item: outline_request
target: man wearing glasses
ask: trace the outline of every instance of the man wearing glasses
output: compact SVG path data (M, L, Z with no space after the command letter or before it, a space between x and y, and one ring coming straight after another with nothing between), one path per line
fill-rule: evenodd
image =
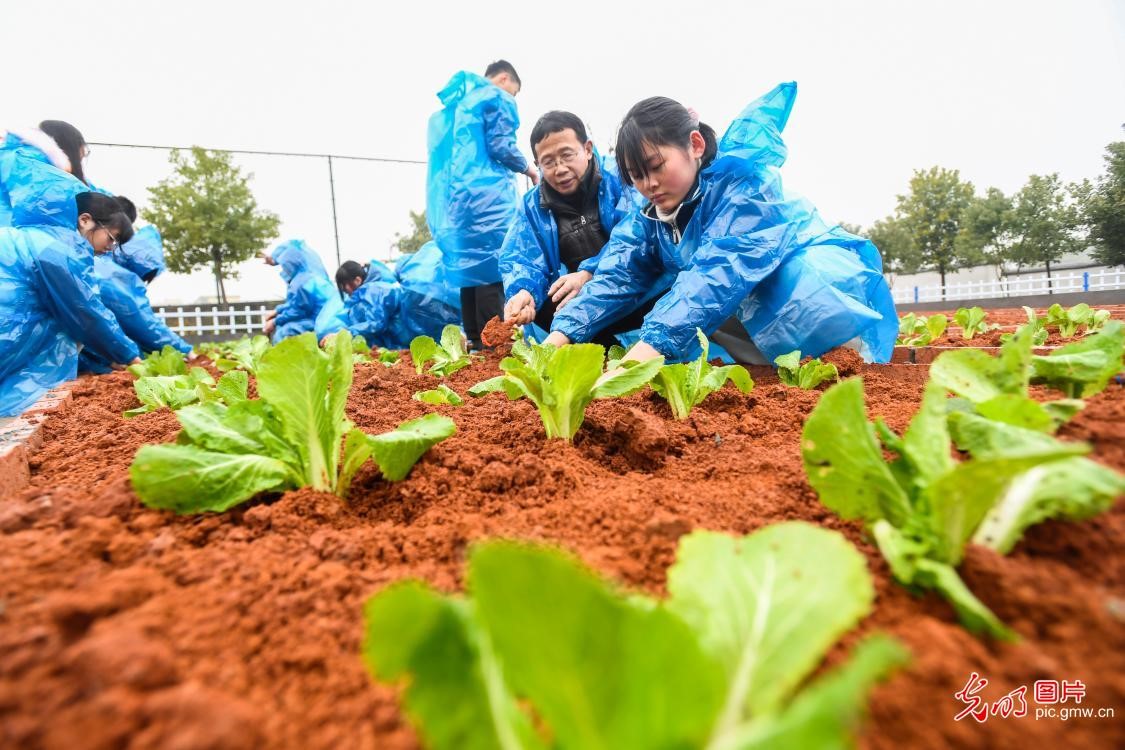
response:
M543 181L523 197L502 245L499 262L505 294L504 320L521 324L533 323L548 331L556 311L573 299L594 274L614 226L627 214L639 206L640 197L633 189L622 186L611 159L605 163L595 151L581 119L567 111L552 111L541 117L532 130L531 144L535 162L542 172ZM610 323L593 341L607 347L617 342L616 335L639 327L661 289L655 289L650 302L621 319Z

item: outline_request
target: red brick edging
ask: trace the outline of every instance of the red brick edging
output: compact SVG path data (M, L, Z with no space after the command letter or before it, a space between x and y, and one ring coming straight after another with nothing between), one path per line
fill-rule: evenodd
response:
M18 417L7 420L0 420L0 500L22 490L30 480L29 458L31 454L42 445L41 423L52 413L65 413L72 399L71 392L72 383L68 382L46 393Z

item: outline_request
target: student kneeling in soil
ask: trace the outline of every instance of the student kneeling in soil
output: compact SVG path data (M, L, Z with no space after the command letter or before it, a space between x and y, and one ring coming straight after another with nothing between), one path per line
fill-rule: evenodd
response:
M606 248L611 231L632 211L640 207L637 192L623 186L615 169L608 169L588 138L583 122L571 112L552 111L540 118L531 132L531 149L544 181L523 196L500 251L499 265L507 301L504 311L505 322L533 323L549 331L556 312L569 303L590 280ZM663 287L654 288L648 300L600 329L589 339L608 347L617 342L614 335L639 328Z
M287 283L286 298L277 308L266 315L262 331L276 344L286 338L314 330L317 317L325 304L335 297L336 293L319 256L302 240L290 240L279 245L271 255L261 255L268 265L279 266L282 277Z
M556 314L548 343L590 341L608 322L636 309L652 285L666 273L675 273L674 282L645 318L639 341L629 350L628 359L645 360L661 355L673 361L698 355L697 327L742 363L765 364L794 349L815 357L841 345L855 347L867 362L888 362L897 336L897 318L877 248L867 240L825 223L811 203L783 192L778 170L787 153L781 137L795 97L797 84L787 82L747 107L717 144L714 131L677 102L661 96L643 100L626 114L618 135L616 157L624 180L632 183L650 203L616 227L593 278L570 304Z
M415 253L401 260L394 271L375 259L366 266L348 260L335 272L339 295L325 305L316 321L316 334L323 346L328 337L345 328L354 336L362 336L369 346L391 349L407 349L415 336L426 335L438 340L445 325L460 323L459 290L446 285L441 253L436 244L431 241Z
M142 354L161 351L164 346L171 346L187 356L189 361L195 358L190 344L177 334L155 313L148 298L146 285L166 269L161 235L154 225L148 225L137 230L132 239L112 252L97 254L94 259L94 271L99 283L99 295L102 302L115 316L122 329L137 345ZM78 372L106 373L111 370L110 364L87 348L79 355ZM115 197L132 223L137 215L134 203L120 195Z
M0 320L5 324L0 336L0 417L18 415L46 391L76 376L79 350L86 347L108 362L122 364L139 362L139 350L119 326L112 312L101 302L93 269L93 254L111 251L120 242L127 242L133 234L131 223L113 197L89 191L78 179L47 164L40 165L51 173L9 182L13 227L0 229Z

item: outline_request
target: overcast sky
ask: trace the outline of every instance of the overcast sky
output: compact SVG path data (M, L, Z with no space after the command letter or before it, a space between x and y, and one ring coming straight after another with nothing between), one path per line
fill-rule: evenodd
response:
M203 146L426 159L426 121L438 104L435 94L459 68L481 72L490 60L505 57L520 71L521 150L537 117L550 109L570 109L587 121L596 144L607 149L623 113L639 99L660 93L693 107L720 132L744 105L781 81L797 80L800 92L785 135L791 154L783 173L787 186L811 198L828 220L867 224L891 212L913 169L938 165L956 169L978 186L1016 191L1031 173L1059 172L1066 181L1098 175L1105 144L1125 136L1125 1L1018 2L657 2L579 3L454 2L366 3L221 2L161 3L56 0L46 3L6 2L0 12L7 72L0 107L0 127L17 128L46 119L68 119L92 142ZM425 166L336 163L340 242L344 259L386 258L395 232L408 230L407 211L425 208ZM320 160L239 156L238 162L256 175L252 187L261 204L282 216L282 239L304 237L335 268L327 166ZM93 182L145 204L145 188L168 176L167 153L95 147L87 170ZM227 292L245 299L278 298L285 288L274 270L250 262ZM214 288L206 272L158 279L152 286L153 301L192 301Z

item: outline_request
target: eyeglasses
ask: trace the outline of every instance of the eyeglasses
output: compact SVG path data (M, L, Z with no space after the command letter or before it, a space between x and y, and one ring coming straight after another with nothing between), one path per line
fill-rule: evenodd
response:
M106 249L107 252L112 252L121 246L120 245L116 237L113 236L108 228L102 223L98 222L97 227L105 231L109 239L109 243Z
M549 157L538 162L539 166L546 171L553 170L559 164L570 166L577 160L579 153L574 151L565 151L560 154L558 158Z

